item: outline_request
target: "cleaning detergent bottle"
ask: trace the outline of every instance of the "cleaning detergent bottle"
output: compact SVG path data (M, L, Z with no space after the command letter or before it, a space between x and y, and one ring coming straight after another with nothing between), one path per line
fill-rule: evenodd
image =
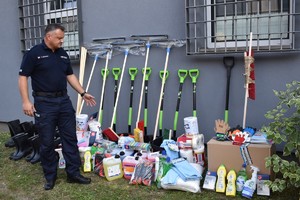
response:
M227 175L227 181L226 192L226 196L236 196L236 173L233 169L229 171Z
M104 173L107 180L110 181L124 177L123 176L123 172L122 167L121 160L119 155L115 155L114 157L110 157L106 158L103 159L103 163Z
M247 180L244 185L242 192L242 196L248 198L252 198L254 193L256 189L257 175L257 174L259 170L257 167L253 166L251 166L251 170L253 171L251 179Z
M245 162L242 166L242 167L238 173L237 175L236 186L236 192L239 194L241 194L243 189L244 185L248 178L246 170L246 166Z
M124 176L125 179L130 180L134 172L135 167L138 163L139 161L139 157L130 156L126 156L123 160L122 164L123 168Z
M92 158L91 152L88 150L84 153L84 165L83 169L84 167L83 171L86 172L91 172L92 168L91 160Z
M216 186L216 192L223 193L225 192L226 186L225 177L226 179L226 172L227 174L225 166L222 164L221 164L218 169L217 172L217 177L218 175Z

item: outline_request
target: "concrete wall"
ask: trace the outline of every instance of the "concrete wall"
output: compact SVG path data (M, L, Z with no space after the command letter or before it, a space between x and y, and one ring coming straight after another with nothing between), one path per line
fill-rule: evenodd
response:
M128 37L133 34L168 34L170 39L185 39L185 5L183 0L138 0L129 0L125 1L119 0L89 0L82 2L82 14L83 44L88 44L95 38L102 38L124 36ZM168 67L170 74L165 86L164 115L163 124L165 128L173 128L173 123L179 82L177 74L177 69L191 69L196 68L200 70L200 74L197 84L197 114L200 133L204 133L206 142L215 135L213 128L216 119L223 119L224 115L226 83L226 69L223 64L223 56L186 56L184 47L171 49ZM6 0L0 2L0 23L6 30L2 32L3 36L0 38L2 46L1 50L2 58L0 59L1 75L0 91L1 95L0 114L0 121L7 121L17 118L24 120L33 120L23 115L17 84L18 70L22 57L19 46L18 12L16 2ZM273 89L278 90L284 89L286 83L298 79L300 71L299 66L300 59L296 53L292 54L275 55L271 54L255 56L256 92L257 99L254 101L248 100L247 125L258 128L268 122L263 115L275 106L277 101L273 93ZM167 52L163 49L154 47L150 49L149 64L152 69L152 74L149 81L148 124L148 134L153 135L161 84L158 72L163 69ZM244 66L243 55L235 55L235 65L232 71L230 92L229 119L230 126L242 125L244 104ZM128 73L128 67L136 67L140 69L144 66L145 57L129 55L127 61L117 113L117 133L127 132L130 81ZM177 130L177 135L184 133L183 118L192 115L192 84L190 78L187 78L184 84ZM90 91L97 99L98 105L94 108L84 107L83 113L91 114L97 111L99 106L102 82L100 71L104 67L105 59L98 59L90 86ZM114 81L112 75L108 77L104 103L104 114L103 129L110 126L113 107L113 91ZM143 73L139 72L135 81L133 111L133 127L136 119ZM109 67L123 67L124 54L113 56L109 63ZM93 58L89 56L86 65L85 86L93 63ZM70 94L76 107L76 94L72 90ZM79 66L74 64L74 72L78 73Z

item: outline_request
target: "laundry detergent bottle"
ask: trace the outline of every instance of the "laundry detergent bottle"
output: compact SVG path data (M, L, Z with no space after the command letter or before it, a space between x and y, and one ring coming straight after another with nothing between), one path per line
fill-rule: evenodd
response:
M242 192L242 196L248 198L252 198L255 191L256 190L257 174L259 170L257 167L253 166L251 166L251 168L252 172L253 170L251 179L247 180L244 185Z

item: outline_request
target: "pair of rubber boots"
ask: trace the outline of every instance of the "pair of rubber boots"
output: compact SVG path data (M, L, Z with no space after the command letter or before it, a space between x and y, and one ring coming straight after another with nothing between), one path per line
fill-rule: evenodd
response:
M31 137L35 135L35 131L33 122L26 122L20 123L18 126L17 122L19 122L17 120L12 123L8 123L9 129L10 127L11 134L16 134L11 137L11 138L16 148L15 152L11 154L9 158L13 160L18 160L28 155L32 150L32 146L30 142L27 140ZM19 130L19 134L18 132Z

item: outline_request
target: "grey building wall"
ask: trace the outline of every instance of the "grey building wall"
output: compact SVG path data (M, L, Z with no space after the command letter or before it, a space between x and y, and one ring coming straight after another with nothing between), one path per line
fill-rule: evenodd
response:
M128 37L133 34L168 34L170 39L185 39L185 3L181 0L138 0L112 0L108 1L100 0L82 1L82 19L83 45L89 44L94 38L102 38L122 36ZM177 69L191 69L196 68L200 70L200 74L197 84L197 112L199 129L205 136L206 143L214 134L213 128L216 119L224 119L226 76L226 69L223 64L223 56L186 56L184 47L171 49L168 67L170 74L165 86L164 115L163 124L165 128L173 128L173 123L179 82L177 74ZM0 39L2 43L0 64L1 70L1 78L0 91L1 95L0 114L0 121L7 121L17 118L24 120L33 120L22 114L22 107L17 85L18 70L22 57L20 50L17 4L13 1L0 1L0 21L3 31ZM256 90L256 101L248 100L247 125L258 128L268 122L263 115L275 106L277 101L273 93L273 89L278 90L284 89L286 83L298 79L300 71L298 53L288 54L272 54L256 55L255 60ZM235 65L232 71L230 94L229 117L230 126L242 125L244 104L244 66L243 55L237 54L235 58ZM166 53L164 49L154 47L150 49L149 64L152 69L152 73L149 81L148 124L148 134L153 135L161 83L158 73L164 66ZM128 73L128 67L136 67L140 69L144 66L145 57L129 55L127 61L117 113L117 133L127 132L130 81ZM183 118L192 115L192 84L190 78L187 78L184 84L177 131L177 135L184 133ZM96 97L98 105L93 108L84 106L83 113L91 114L99 109L102 80L100 70L104 68L105 60L99 58L90 85L90 92ZM114 81L112 75L108 77L104 103L104 114L103 129L110 126L113 108L113 89ZM140 70L135 81L133 109L133 127L136 119L142 81L142 74ZM122 67L124 55L120 54L112 58L109 63L109 67ZM93 58L89 56L86 64L85 85L93 64ZM75 92L70 89L70 94L75 107L77 98ZM74 64L74 70L78 75L79 65Z

